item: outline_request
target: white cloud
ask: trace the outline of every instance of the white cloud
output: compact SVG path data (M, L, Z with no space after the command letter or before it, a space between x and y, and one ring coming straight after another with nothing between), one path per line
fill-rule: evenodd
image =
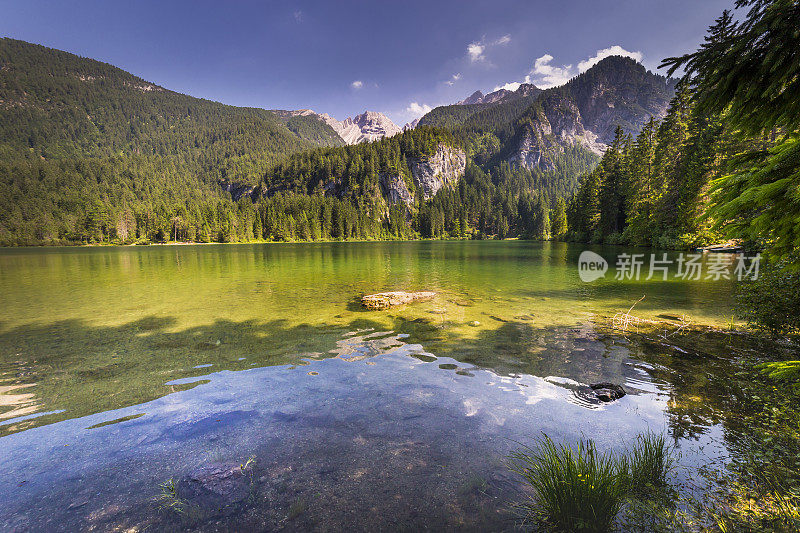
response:
M554 57L548 53L535 60L534 66L529 76L526 76L526 80L530 79L534 79L534 84L541 88L549 88L562 85L575 75L572 65L565 65L557 67L550 64Z
M459 81L462 77L462 73L457 73L452 75L450 80L444 82L445 84L449 86L453 86L455 82Z
M511 91L516 91L522 83L523 82L508 82L510 83L506 83L503 85L499 85L494 87L491 92L494 92L503 89Z
M360 80L356 80L352 82L351 85L352 88L357 90L362 88L363 86L363 82Z
M507 44L511 42L511 36L507 34L495 40L487 42L485 37L477 41L470 43L467 47L467 52L470 62L474 63L486 61L485 53L489 47L508 45Z
M643 58L643 54L639 51L633 52L628 51L618 45L613 45L613 46L597 51L596 55L578 64L578 69L580 73L585 72L602 60L610 56L621 56L631 58L638 62L641 62Z
M295 10L293 14L296 21L299 22L303 22L304 18L304 12L301 10Z
M416 102L411 102L405 111L406 115L412 119L418 118L426 114L432 110L432 107L426 104L420 104Z
M471 62L478 62L486 60L484 54L485 49L485 45L479 42L473 42L468 45L467 49L467 53L469 58Z

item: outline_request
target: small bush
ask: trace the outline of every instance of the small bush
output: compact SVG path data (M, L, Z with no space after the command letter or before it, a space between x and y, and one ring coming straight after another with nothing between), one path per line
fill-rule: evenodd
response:
M519 474L533 490L532 499L520 505L529 517L539 518L554 528L561 531L590 532L607 531L623 504L627 487L627 475L611 454L600 454L591 440L581 441L577 449L562 445L557 445L545 434L536 448L526 447L510 455L509 462L511 470Z

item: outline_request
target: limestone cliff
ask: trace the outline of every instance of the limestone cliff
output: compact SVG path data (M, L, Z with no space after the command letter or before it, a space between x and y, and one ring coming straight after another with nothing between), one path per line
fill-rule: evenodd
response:
M441 188L451 186L463 177L466 166L466 153L462 150L441 143L432 155L419 158L407 158L407 165L411 172L411 177L414 187L421 191L423 198L427 200L433 197ZM397 174L381 174L381 181L382 192L389 203L403 203L410 205L414 199L412 194L403 177Z
M441 143L433 155L415 160L410 158L408 163L415 185L423 190L423 196L426 200L432 198L441 188L455 183L463 176L466 166L466 154L463 150L453 148Z

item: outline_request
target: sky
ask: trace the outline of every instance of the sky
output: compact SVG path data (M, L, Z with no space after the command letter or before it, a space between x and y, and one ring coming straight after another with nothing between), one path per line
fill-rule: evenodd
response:
M585 70L606 55L617 54L632 56L654 72L662 58L692 51L700 44L707 27L727 8L731 8L734 0L475 0L333 0L329 1L273 0L252 1L152 0L0 0L0 35L36 43L107 62L168 89L229 104L274 109L309 109L341 119L369 110L383 112L400 126L438 105L453 103L478 90L485 92L527 81L544 88L557 85Z

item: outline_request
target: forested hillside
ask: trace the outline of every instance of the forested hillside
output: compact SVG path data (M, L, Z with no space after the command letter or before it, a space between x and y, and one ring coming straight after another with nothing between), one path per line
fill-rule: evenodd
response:
M281 118L265 110L233 107L172 92L106 64L21 41L0 38L0 188L0 244L91 242L113 239L127 241L137 236L154 239L169 238L173 218L202 220L217 236L237 208L219 186L221 179L258 184L265 171L287 155L316 147L342 144L340 137L327 125L314 117Z
M463 175L454 186L441 188L435 196L428 199L414 183L409 163L430 156L442 145L463 149L463 145L449 132L423 126L377 142L339 148L322 149L295 155L268 172L257 194L264 221L268 212L275 222L264 226L264 237L285 239L319 237L304 228L319 225L324 238L358 237L363 238L454 237L520 237L542 238L566 232L564 198L570 198L577 189L579 177L594 167L598 157L578 147L567 148L552 169L523 169L504 163L485 169L468 160ZM412 195L408 204L387 201L385 177L399 175ZM333 209L337 204L347 220L343 226L353 228L349 233L330 229L329 217L320 209ZM283 228L277 234L272 230L273 226Z

